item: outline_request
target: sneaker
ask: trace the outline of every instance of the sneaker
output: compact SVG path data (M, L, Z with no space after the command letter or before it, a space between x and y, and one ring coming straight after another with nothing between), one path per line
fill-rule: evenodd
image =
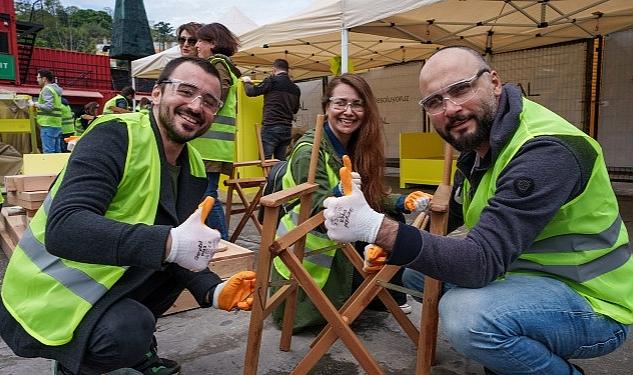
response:
M146 354L147 358L141 365L133 367L143 375L176 375L180 373L181 366L175 361L164 358L159 358L155 352L151 351Z
M407 303L405 303L399 306L399 307L405 315L406 314L410 314L412 311L412 307Z

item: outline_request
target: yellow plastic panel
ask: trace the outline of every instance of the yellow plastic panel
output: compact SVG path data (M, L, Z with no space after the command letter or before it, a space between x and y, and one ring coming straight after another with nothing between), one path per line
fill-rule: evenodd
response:
M60 172L65 165L71 153L51 153L47 154L23 154L23 175L29 175L56 174Z

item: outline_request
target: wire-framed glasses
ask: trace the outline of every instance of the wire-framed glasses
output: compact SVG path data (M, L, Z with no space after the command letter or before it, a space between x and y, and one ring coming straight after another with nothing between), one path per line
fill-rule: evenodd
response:
M445 111L445 101L448 100L457 105L461 105L472 99L478 91L473 85L482 74L491 72L486 68L481 68L474 76L454 83L429 95L423 99L419 101L419 105L423 107L429 115L436 115Z
M202 107L215 115L222 106L223 102L212 94L208 92L204 92L194 84L176 79L167 79L159 82L159 84L172 84L174 92L181 97L188 100L191 105L195 100L200 99Z
M348 101L347 99L340 97L330 97L329 100L331 107L335 110L346 111L348 107L354 112L362 112L365 110L364 105L364 101L359 99Z

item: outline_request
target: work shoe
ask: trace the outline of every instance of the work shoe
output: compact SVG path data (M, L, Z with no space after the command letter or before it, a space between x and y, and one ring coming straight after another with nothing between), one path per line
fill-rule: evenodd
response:
M412 311L412 306L407 303L405 303L399 306L399 307L405 315L406 314L410 314Z
M164 358L159 358L157 354L154 350L149 351L151 352L146 353L146 357L145 361L138 365L133 367L142 374L147 375L175 375L180 373L181 366L175 361Z

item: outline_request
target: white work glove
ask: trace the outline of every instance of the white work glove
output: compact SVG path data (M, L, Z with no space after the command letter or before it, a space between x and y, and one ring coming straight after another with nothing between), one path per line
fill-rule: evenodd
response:
M406 196L404 204L405 208L412 213L418 213L426 210L433 196L433 195L419 191L415 191Z
M369 243L374 243L380 227L385 216L373 210L368 204L360 189L356 184L352 184L352 194L336 198L334 197L328 197L323 204L325 208L324 212L325 224L329 238L336 241L343 242L352 242L360 240Z
M252 83L252 80L250 76L242 76L241 79L244 83Z
M196 272L204 270L213 256L218 246L221 237L218 231L210 228L201 222L201 210L199 207L186 221L177 227L170 229L170 235L172 240L170 252L165 261L179 264L182 267Z
M28 106L31 107L35 106L35 102L31 99L29 99L28 102Z
M362 184L361 177L359 173L357 172L353 172L352 170L351 175L352 179L352 183L358 187L360 190ZM346 193L344 190L343 185L341 181L339 181L338 186L338 190L340 191L341 195L346 195Z

